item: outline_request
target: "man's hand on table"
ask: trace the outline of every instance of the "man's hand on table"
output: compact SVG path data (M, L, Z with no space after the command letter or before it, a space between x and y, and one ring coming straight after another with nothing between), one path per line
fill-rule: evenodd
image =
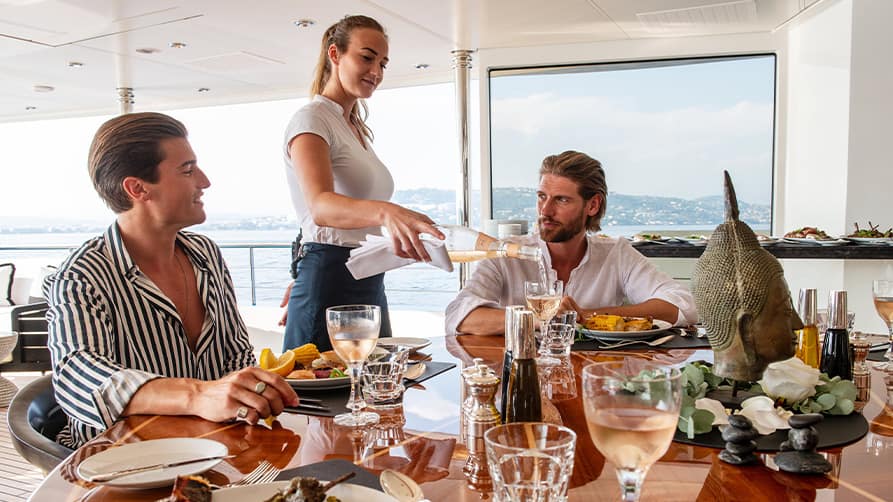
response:
M193 401L195 408L194 414L216 422L228 421L234 418L242 419L251 424L255 424L262 419L280 414L286 406L296 406L299 402L297 394L281 376L256 367L249 367L232 373L221 379L199 383L199 390Z

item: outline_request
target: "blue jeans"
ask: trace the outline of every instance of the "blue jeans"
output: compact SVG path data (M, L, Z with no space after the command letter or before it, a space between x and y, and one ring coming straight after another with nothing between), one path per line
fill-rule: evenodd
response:
M303 243L303 258L298 262L297 275L289 297L283 351L300 346L306 343L314 343L321 352L332 349L326 328L325 309L332 306L351 304L365 304L381 306L381 322L380 337L391 337L391 329L383 280L384 273L360 280L355 280L345 266L351 248L317 243Z

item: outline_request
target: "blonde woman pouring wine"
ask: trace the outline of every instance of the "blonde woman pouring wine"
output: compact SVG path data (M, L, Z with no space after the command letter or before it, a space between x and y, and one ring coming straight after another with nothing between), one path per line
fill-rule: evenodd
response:
M319 62L311 91L312 101L297 111L287 127L284 146L287 180L304 239L296 277L288 294L284 350L312 342L322 351L331 349L325 322L325 308L335 305L368 304L381 306L381 337L390 336L390 326L382 273L359 281L354 279L345 267L351 249L357 247L367 234L380 235L384 226L393 240L397 255L423 261L430 260L419 238L421 232L443 239L443 235L427 216L388 202L393 192L393 180L387 168L374 153L371 143L373 136L365 121L366 107L363 101L371 96L381 82L388 60L388 41L382 26L374 19L364 16L347 16L327 29L323 37Z

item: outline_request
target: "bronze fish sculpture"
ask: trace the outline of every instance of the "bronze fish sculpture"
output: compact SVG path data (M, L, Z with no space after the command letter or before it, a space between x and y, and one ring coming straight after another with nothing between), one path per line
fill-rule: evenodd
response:
M794 309L782 267L776 258L760 246L755 234L749 226L739 220L739 208L729 172L724 171L725 189L725 221L715 229L704 252L697 262L692 279L692 291L701 322L705 325L709 341L714 352L714 374L740 381L754 381L760 379L767 365L772 362L787 359L794 355L794 331L804 326Z

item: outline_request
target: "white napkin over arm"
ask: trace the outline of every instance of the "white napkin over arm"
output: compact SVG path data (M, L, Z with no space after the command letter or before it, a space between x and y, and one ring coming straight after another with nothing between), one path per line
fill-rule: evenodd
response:
M403 258L396 255L391 238L367 234L366 240L361 242L359 247L352 250L346 266L356 280L360 280L384 272L405 266L417 262L410 258ZM453 267L443 241L432 239L422 239L423 244L431 259L429 264L448 272L453 272Z

